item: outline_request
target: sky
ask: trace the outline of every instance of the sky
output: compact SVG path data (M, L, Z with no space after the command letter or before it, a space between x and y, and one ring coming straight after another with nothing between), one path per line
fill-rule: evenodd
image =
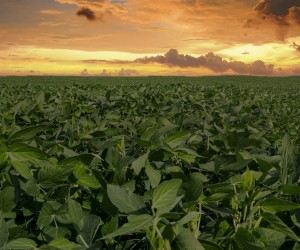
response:
M193 76L229 74L278 76L293 75L300 75L300 0L137 0L0 0L0 75L88 75L111 76L180 75Z

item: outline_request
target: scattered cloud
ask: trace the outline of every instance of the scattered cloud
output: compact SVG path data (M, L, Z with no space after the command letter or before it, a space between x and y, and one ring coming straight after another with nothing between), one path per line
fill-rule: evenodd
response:
M137 59L134 61L138 63L145 64L154 63L165 64L171 67L178 67L185 68L189 67L194 68L207 68L211 70L216 73L232 72L240 74L266 75L272 75L276 73L276 71L273 64L265 64L263 61L259 60L249 64L247 64L241 61L228 61L219 56L215 55L212 51L206 54L199 57L195 57L190 55L179 54L176 49L171 49L164 55L159 55L151 57L146 57Z
M29 74L35 74L33 75L40 74L40 71L32 70L28 71Z
M122 69L118 71L119 70L115 71L110 71L106 69L103 69L100 75L103 76L112 76L127 77L138 76L140 75L138 71L134 69L126 69L122 68Z
M133 69L126 69L122 68L118 73L118 76L136 76L140 74L135 70Z
M291 46L291 47L295 49L299 52L300 52L300 45L299 45L294 42Z
M85 70L81 71L81 75L84 76L90 75L89 74L87 69L83 69Z
M41 10L40 12L41 14L50 15L59 15L64 13L64 12L56 10L46 9L45 10Z
M86 17L87 20L91 21L95 21L97 19L95 15L94 11L93 11L88 8L82 7L84 8L82 8L77 11L77 15L79 16L83 16Z
M62 26L60 25L65 25L65 22L41 22L40 21L39 26L53 27Z
M111 76L111 74L108 70L104 69L103 69L100 75L103 76Z

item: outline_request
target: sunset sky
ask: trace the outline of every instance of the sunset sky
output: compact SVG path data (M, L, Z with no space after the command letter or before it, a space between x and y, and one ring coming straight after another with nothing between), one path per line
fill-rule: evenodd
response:
M151 0L0 0L0 75L103 75L124 76L147 75L208 75L231 74L270 75L300 75L300 0Z

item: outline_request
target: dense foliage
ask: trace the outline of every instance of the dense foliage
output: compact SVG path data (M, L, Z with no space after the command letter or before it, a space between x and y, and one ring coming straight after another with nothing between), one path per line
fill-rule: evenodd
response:
M18 78L9 77L0 79L0 128L0 249L51 249L55 250L88 249L217 249L269 249L300 249L300 187L299 183L300 169L300 78L266 78L244 77L166 78L147 77L142 78L36 77Z

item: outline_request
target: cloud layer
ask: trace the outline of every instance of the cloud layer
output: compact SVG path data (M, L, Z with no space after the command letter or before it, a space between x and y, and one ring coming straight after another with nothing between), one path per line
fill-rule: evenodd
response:
M154 63L165 64L169 66L175 66L183 68L190 67L195 68L199 68L203 67L211 70L216 73L232 72L240 74L263 75L272 75L276 73L276 71L273 64L265 64L263 61L259 60L249 64L247 64L241 61L229 61L225 60L221 57L216 55L212 52L210 52L203 56L198 57L194 57L190 55L179 54L179 52L175 49L170 49L166 54L162 56L160 55L152 57L146 57L135 60L135 62L145 64Z

